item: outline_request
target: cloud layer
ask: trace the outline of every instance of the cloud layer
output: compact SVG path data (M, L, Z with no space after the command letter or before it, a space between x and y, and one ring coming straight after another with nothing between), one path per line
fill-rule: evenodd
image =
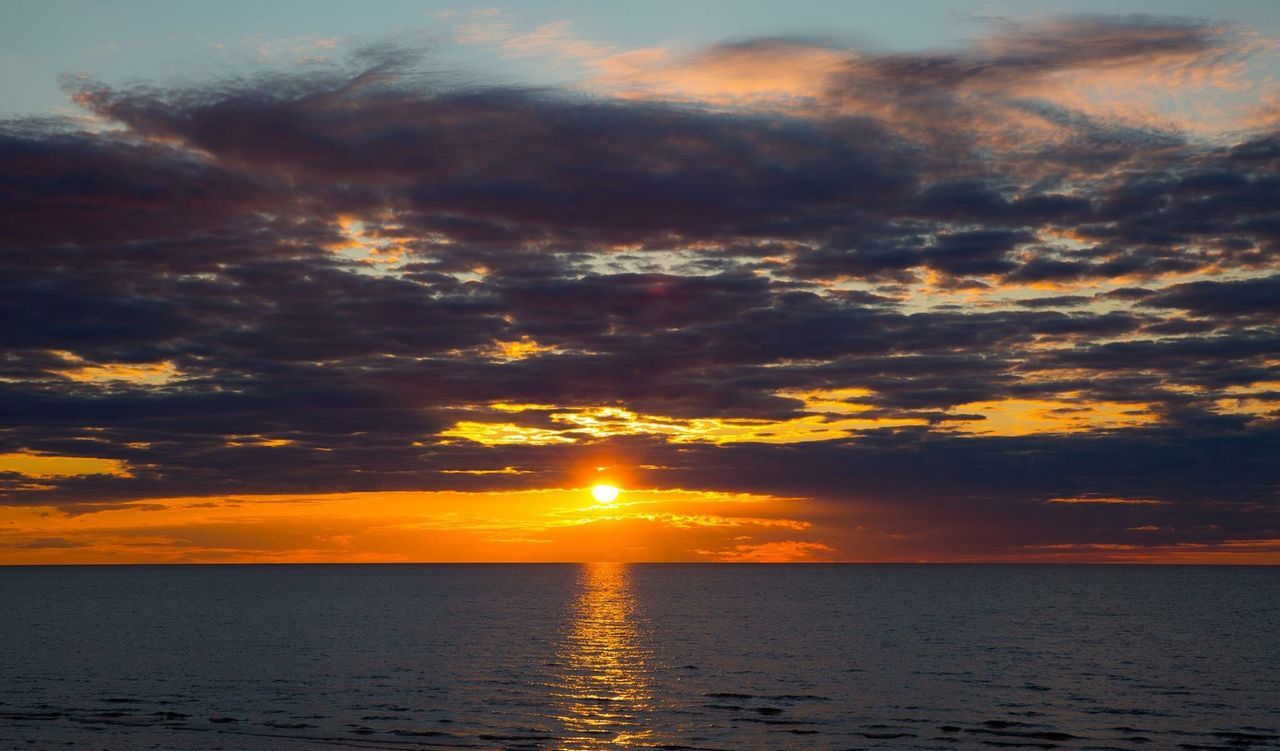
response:
M0 130L0 435L0 502L77 513L158 498L447 490L473 493L580 486L585 468L606 465L633 486L806 498L805 526L769 536L691 542L684 555L749 560L773 556L858 559L1197 558L1275 560L1280 557L1279 368L1280 133L1264 124L1208 134L1196 113L1172 121L1160 105L1238 91L1256 42L1240 29L1164 18L1083 18L1004 28L959 52L874 54L797 39L754 40L680 55L575 47L593 72L578 89L520 89L450 83L387 51L348 71L262 77L169 89L72 82L75 99L97 119L92 130L50 120L10 122ZM49 529L0 531L0 547L59 550ZM110 468L76 475L35 470L53 461Z

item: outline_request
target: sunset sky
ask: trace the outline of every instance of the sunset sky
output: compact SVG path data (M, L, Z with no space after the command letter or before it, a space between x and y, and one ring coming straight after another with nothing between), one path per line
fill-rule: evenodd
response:
M259 4L8 2L0 16L0 563L375 561L1098 561L1280 563L1280 15L1274 2L791 2Z

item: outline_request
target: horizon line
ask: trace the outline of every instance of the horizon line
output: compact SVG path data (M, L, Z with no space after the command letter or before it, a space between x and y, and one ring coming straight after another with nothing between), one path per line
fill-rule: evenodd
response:
M683 566L696 565L719 566L1035 566L1039 567L1062 566L1191 567L1280 568L1280 563L1196 562L1176 561L880 561L619 561L598 560L594 561L350 561L252 561L102 562L0 563L0 569L23 568L128 567L231 566L295 567L316 566L347 566L351 567L404 566L581 566L606 564L652 566Z

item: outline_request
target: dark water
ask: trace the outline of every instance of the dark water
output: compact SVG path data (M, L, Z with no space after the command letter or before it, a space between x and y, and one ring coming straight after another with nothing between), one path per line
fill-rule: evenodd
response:
M0 749L599 749L632 747L730 749L1181 748L1280 749L1280 569L1151 567L534 565L530 566L391 566L0 568Z

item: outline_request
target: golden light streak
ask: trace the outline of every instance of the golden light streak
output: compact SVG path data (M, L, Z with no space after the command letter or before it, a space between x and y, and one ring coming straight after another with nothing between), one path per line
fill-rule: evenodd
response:
M745 442L784 444L849 438L863 431L888 428L929 426L929 420L911 415L885 415L872 401L875 392L865 388L850 387L835 389L778 392L778 396L801 400L805 415L783 420L719 418L680 418L641 413L619 406L570 407L544 404L495 403L469 406L470 410L512 414L539 413L554 427L533 426L516 422L460 421L440 435L488 445L544 445L574 443L624 436L648 435L661 436L672 443L705 443L724 444ZM1054 399L1008 399L958 404L951 411L956 417L937 429L976 435L1010 436L1071 433L1137 427L1158 422L1160 417L1147 402L1089 401L1071 392Z
M130 477L128 466L123 460L88 457L66 456L23 451L0 454L0 473L9 472L32 478L43 479L92 475L110 475L122 477Z
M460 421L451 428L440 432L440 436L446 438L459 438L487 445L547 445L561 443L575 443L574 438L563 435L563 431L536 428L509 423L490 423L474 421Z
M1222 390L1224 396L1213 401L1213 410L1221 414L1246 415L1258 418L1280 418L1280 381L1260 381L1247 386L1230 386Z
M507 361L518 361L542 354L551 354L561 352L559 347L544 345L525 335L520 340L502 341L497 341L494 345L496 359Z
M713 418L677 418L639 413L625 408L612 406L560 407L551 405L496 403L486 406L491 410L510 413L545 412L548 421L564 426L559 429L543 428L507 422L460 421L440 435L490 445L574 443L617 436L648 435L664 436L673 443L706 442L720 444L743 442L781 444L844 438L856 432L877 428L927 425L923 418L857 417L830 419L825 415L815 414L784 420ZM872 407L841 402L834 410L846 414Z
M225 445L229 447L278 447L291 445L295 443L294 439L278 438L274 438L258 434L244 434L240 435L231 435L226 437Z
M90 363L72 352L59 350L52 352L67 363L67 367L54 370L58 375L78 383L108 384L115 382L140 385L164 385L182 376L174 363L167 361L152 363Z
M518 469L511 466L506 466L499 469L452 469L438 470L442 474L488 475L513 475L532 474L531 470Z
M1010 399L969 403L956 406L953 411L958 414L975 414L985 418L980 420L958 420L947 424L947 429L968 434L996 436L1018 436L1036 434L1058 434L1138 427L1158 422L1160 418L1148 403L1075 400L1069 395L1062 399Z
M1114 497L1100 497L1084 496L1082 497L1062 497L1050 499L1047 503L1056 504L1091 504L1114 505L1167 505L1166 501L1147 499L1137 499Z

